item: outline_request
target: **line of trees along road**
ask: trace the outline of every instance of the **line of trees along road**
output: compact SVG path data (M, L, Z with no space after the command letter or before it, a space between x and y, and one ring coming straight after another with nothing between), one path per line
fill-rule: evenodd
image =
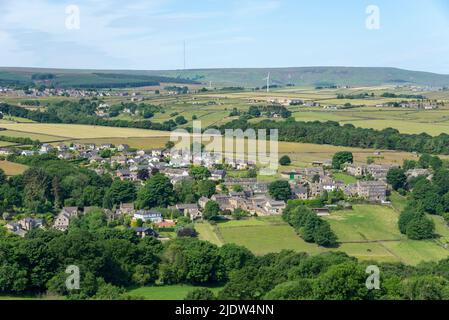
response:
M120 127L170 131L176 129L177 125L175 121L169 120L162 123L157 123L147 120L135 121L111 119L105 119L95 115L96 103L93 103L88 100L84 100L84 102L72 102L66 101L49 106L46 110L36 111L6 104L0 104L0 112L11 116L29 119L41 123L55 123L76 124L93 125L115 127Z
M243 119L235 120L224 125L219 128L223 133L225 129L241 129L245 130L251 128L256 130L261 129L279 129L279 139L283 141L333 145L338 146L392 150L436 154L449 154L449 134L444 134L434 137L424 133L418 135L404 134L395 129L391 128L380 130L357 128L351 124L340 125L338 122L299 122L292 118L290 118L285 121L280 121L265 120L258 123L251 123Z

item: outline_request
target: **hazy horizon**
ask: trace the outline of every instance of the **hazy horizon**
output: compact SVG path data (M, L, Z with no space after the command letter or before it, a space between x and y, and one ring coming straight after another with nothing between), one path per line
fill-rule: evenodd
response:
M301 66L279 67L221 67L213 68L215 67L203 68L179 69L129 69L117 68L113 69L91 68L72 68L50 67L9 66L1 66L0 64L0 69L26 69L30 70L34 69L45 70L55 70L78 71L117 71L124 72L128 71L133 72L151 72L180 71L178 72L186 71L219 70L228 70L237 69L246 70L244 69L253 70L267 70L271 69L274 70L287 69L314 68L362 68L397 69L407 71L428 73L440 75L449 75L449 73L441 73L423 70L414 70L410 69L386 66L385 67L357 66L315 66Z

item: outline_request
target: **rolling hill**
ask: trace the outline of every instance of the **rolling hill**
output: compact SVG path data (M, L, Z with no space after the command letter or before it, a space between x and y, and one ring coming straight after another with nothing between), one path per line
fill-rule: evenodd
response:
M174 78L154 74L140 74L128 72L80 70L47 69L25 68L0 68L0 85L16 85L23 86L33 84L40 84L62 88L113 88L136 87L159 85L161 83L196 84L197 82L188 79Z
M132 87L156 84L161 82L184 83L200 83L208 84L210 80L214 85L227 86L262 87L265 83L264 79L270 71L272 84L284 85L291 84L306 86L327 86L332 85L369 86L393 84L405 84L442 87L449 86L449 75L392 68L337 67L299 67L295 68L211 69L206 69L146 71L128 70L77 70L26 68L0 68L0 84L29 84L34 82L50 84L60 87L79 87L83 88L94 87Z

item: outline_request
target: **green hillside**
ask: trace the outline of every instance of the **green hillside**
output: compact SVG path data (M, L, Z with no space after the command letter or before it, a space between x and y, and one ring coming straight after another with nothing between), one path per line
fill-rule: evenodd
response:
M411 71L393 68L370 68L348 67L304 67L300 68L278 68L256 69L210 69L178 71L166 71L158 74L174 77L178 76L207 82L211 81L219 84L232 86L261 86L265 85L265 79L269 71L273 84L285 85L290 84L305 86L319 86L340 85L361 86L365 85L369 86L390 84L409 84L435 86L445 86L449 85L449 75L445 75L423 72ZM158 72L148 72L155 75Z
M188 79L176 78L165 76L149 74L140 74L129 72L101 71L66 70L54 69L11 68L10 68L0 68L0 85L17 85L21 86L35 84L40 84L62 88L115 88L136 87L160 85L162 83L193 84L197 82Z
M26 84L34 81L48 83L62 87L118 87L150 85L155 82L165 82L188 83L200 82L206 84L212 81L213 85L228 86L260 87L264 85L267 74L271 74L271 83L281 85L293 84L303 86L328 86L332 85L369 86L392 84L408 84L424 86L449 86L449 75L390 68L335 67L301 67L297 68L224 69L206 69L151 71L104 70L76 70L54 69L20 68L0 68L0 84ZM51 78L45 79L48 74Z

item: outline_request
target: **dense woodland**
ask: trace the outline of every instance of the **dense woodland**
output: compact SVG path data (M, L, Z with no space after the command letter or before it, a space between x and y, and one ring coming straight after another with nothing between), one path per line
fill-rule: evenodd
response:
M126 288L157 284L189 284L207 286L224 286L216 298L208 289L195 290L188 296L192 299L239 299L243 300L282 299L292 300L315 299L319 300L402 299L438 300L449 299L449 260L433 263L424 263L415 268L399 264L380 264L381 275L380 290L368 290L366 286L368 262L362 263L341 253L328 253L314 256L287 251L256 257L247 249L230 244L220 247L191 238L180 238L164 243L150 237L139 239L132 230L111 228L100 211L90 214L74 222L67 233L37 230L30 232L24 239L10 236L4 233L0 233L0 293L5 294L37 294L44 293L65 295L70 299L123 299L130 298L126 293ZM67 291L65 281L68 275L64 272L69 264L80 267L81 281L80 290Z

